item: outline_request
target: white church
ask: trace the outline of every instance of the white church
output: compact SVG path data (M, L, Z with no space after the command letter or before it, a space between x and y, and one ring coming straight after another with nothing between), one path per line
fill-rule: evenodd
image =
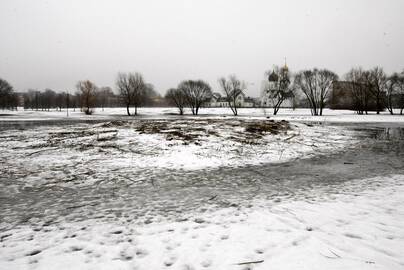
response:
M261 104L259 104L263 107L273 107L274 98L273 100L274 95L277 91L279 86L279 77L273 70L269 75L267 79L262 81L261 83L260 92L260 98ZM282 102L281 108L292 108L293 106L293 100L291 99L287 99ZM285 62L285 64L282 68L283 71L288 72L289 70L287 65Z

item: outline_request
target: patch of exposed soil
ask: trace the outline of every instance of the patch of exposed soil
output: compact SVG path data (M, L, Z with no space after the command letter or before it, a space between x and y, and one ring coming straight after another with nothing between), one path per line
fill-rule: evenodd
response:
M167 140L182 140L185 142L194 142L205 136L219 136L217 131L215 129L220 127L224 124L232 128L236 127L240 128L235 137L233 134L229 138L238 142L249 144L257 144L257 139L261 138L265 135L277 135L290 129L291 129L289 122L282 120L283 121L265 120L230 120L223 123L223 120L213 119L207 119L203 120L193 120L186 123L182 120L166 121L142 121L135 129L142 134L164 134Z
M288 122L284 120L280 121L268 120L267 121L263 121L248 123L245 129L245 131L250 133L263 135L268 133L270 134L274 134L276 135L282 132L284 132L290 129L290 127L289 122Z

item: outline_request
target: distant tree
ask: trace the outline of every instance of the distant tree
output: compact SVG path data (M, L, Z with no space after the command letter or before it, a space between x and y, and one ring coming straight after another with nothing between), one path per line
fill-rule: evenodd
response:
M13 88L7 81L0 78L0 107L2 110L7 109L11 109L16 108L15 103L15 101L16 97L14 93Z
M351 84L351 88L354 108L359 115L364 113L368 114L369 107L369 103L371 98L370 86L366 83L365 72L361 67L357 68L353 68L345 75L345 79Z
M184 109L187 100L185 94L182 90L173 88L172 88L168 90L167 91L165 97L167 99L178 108L180 115L183 115L184 113Z
M138 108L142 106L145 100L146 96L146 91L147 87L142 75L140 73L136 73L132 76L130 76L129 80L131 87L133 95L133 100L132 98L133 105L135 109L135 115L137 115L137 112Z
M45 89L44 93L40 95L41 99L42 107L43 110L48 110L49 112L51 108L55 108L56 106L56 92L51 89Z
M38 111L39 107L41 106L41 102L40 101L41 95L40 91L36 90L32 90L33 92L33 105L35 106L35 110Z
M201 80L188 80L180 83L178 87L184 94L188 105L191 110L193 115L198 115L199 110L209 99L213 95L210 86L205 82Z
M293 96L291 97L292 105L292 109L295 110L299 107L299 103L300 104L302 99L304 99L304 98L300 92L301 91L296 91L296 88L294 84L293 87Z
M58 108L60 112L65 105L66 101L66 93L64 92L60 93L57 93L55 99L55 104L57 110Z
M97 106L101 107L103 112L106 106L110 107L109 100L110 98L114 96L114 94L111 88L109 87L101 87L98 89L97 100Z
M81 97L81 105L82 109L84 109L85 114L90 115L93 113L94 103L95 105L96 100L96 96L97 88L95 84L88 80L84 80L86 81L79 81L77 84L77 88L80 93Z
M27 92L23 94L24 105L24 109L30 109L34 110L35 109L37 110L39 106L39 103L36 98L37 94L38 91L34 89L28 89L28 91Z
M395 78L396 81L394 85L394 89L393 92L396 98L396 102L395 103L397 107L400 111L400 115L403 115L404 107L404 71L398 74L396 73L392 75L397 78Z
M76 108L82 108L81 95L80 91L77 90L74 94L71 99L73 104L72 103L73 108L73 112L74 110L75 112Z
M386 83L387 81L387 77L385 73L382 68L378 67L376 67L371 70L365 71L364 76L366 83L369 85L371 94L372 94L375 99L376 103L376 110L377 114L384 110L385 106L386 89L387 85Z
M68 115L68 111L70 107L70 100L71 98L69 93L66 93L65 98L65 106L67 111L67 115Z
M132 103L132 92L131 87L129 82L129 78L130 74L120 73L119 73L116 81L116 85L122 99L122 100L126 106L128 116L130 116L130 111L129 109Z
M271 86L271 89L267 89L267 95L270 101L273 108L273 114L276 116L284 101L288 99L294 99L295 95L294 85L291 85L291 82L289 70L286 65L280 68L276 65L273 70L267 72L269 84L268 87ZM293 101L294 104L297 101Z
M19 103L20 99L19 95L17 93L13 92L11 96L10 105L11 110L18 110Z
M400 78L400 76L398 73L394 73L386 79L386 107L390 114L393 115L394 113L394 96L396 92Z
M137 108L142 105L145 98L145 93L146 85L141 74L139 73L119 73L117 79L116 84L121 97L123 101L126 106L128 116L132 115L131 114L129 109L131 105L135 107L135 115L137 115Z
M313 70L305 70L298 73L295 78L294 82L297 88L301 89L305 95L310 105L312 115L319 115L321 116L327 100L333 81L338 80L338 76L333 72L326 69L318 69L314 68Z
M245 88L245 83L240 81L235 75L230 75L228 79L224 77L219 78L218 82L224 94L225 94L228 105L232 111L235 117L239 114L237 109L241 106L239 99L243 94L243 92Z
M144 99L142 103L145 106L153 106L155 101L155 99L157 99L161 97L156 91L153 84L149 83L145 83Z

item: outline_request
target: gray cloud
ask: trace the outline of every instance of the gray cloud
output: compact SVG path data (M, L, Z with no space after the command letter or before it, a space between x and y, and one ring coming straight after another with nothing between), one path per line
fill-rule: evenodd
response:
M379 1L373 0L291 0L284 1L232 0L212 1L181 0L160 1L146 0L142 1L126 0L111 1L91 0L0 0L0 77L7 79L19 90L48 87L56 90L73 91L75 83L83 78L93 80L96 84L113 86L118 71L140 71L162 94L168 87L174 87L183 79L200 78L208 81L216 89L218 77L234 73L249 83L249 94L258 95L259 86L265 72L275 64L282 64L285 56L292 71L316 66L330 68L341 75L352 66L372 67L379 64L389 72L404 69L404 21L402 17L404 0Z

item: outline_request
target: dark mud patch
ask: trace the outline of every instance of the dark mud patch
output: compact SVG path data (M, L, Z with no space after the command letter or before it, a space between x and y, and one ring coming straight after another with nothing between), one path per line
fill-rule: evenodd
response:
M187 143L199 141L201 137L214 136L218 137L220 136L216 129L222 128L224 124L231 129L240 128L241 130L237 132L233 131L233 134L227 138L244 144L258 144L257 139L259 139L266 135L277 135L281 133L285 133L291 128L288 121L260 120L233 120L225 121L217 119L205 119L203 120L175 120L167 121L142 121L135 128L140 134L163 134L167 140L181 140Z
M284 132L290 129L290 127L289 122L288 122L284 120L280 121L268 120L267 121L263 121L250 123L246 125L245 131L250 133L253 134L263 135L268 134L272 134L276 135L282 132Z

